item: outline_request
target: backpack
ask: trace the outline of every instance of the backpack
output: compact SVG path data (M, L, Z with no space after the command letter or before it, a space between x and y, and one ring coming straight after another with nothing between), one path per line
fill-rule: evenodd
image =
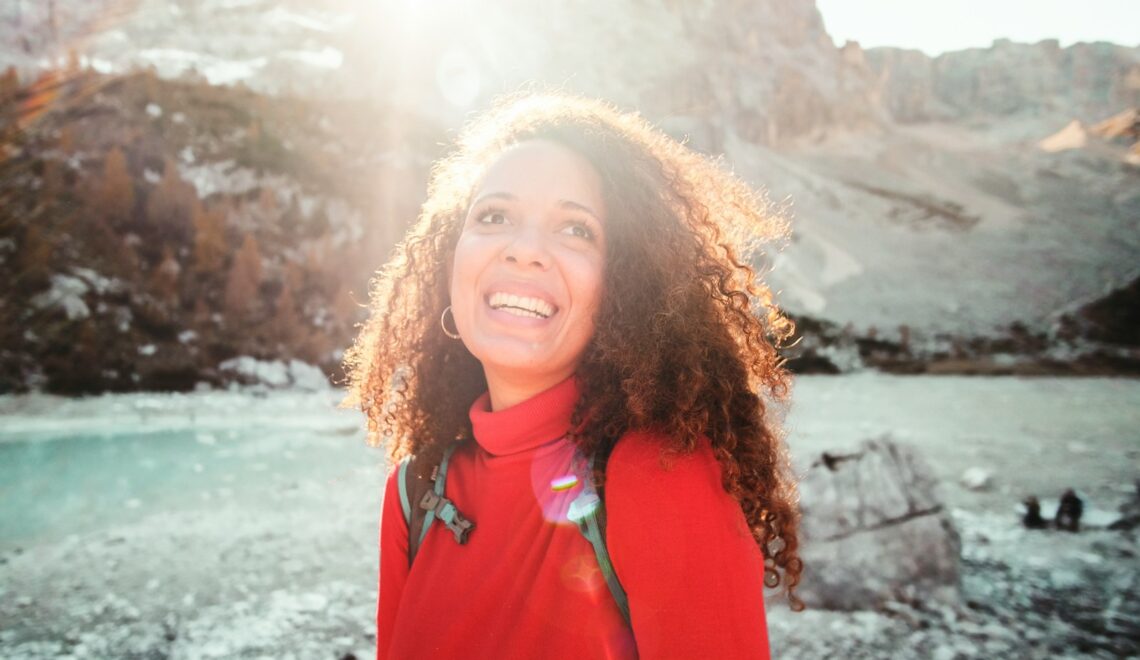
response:
M452 532L457 543L463 546L476 524L462 514L445 495L446 478L449 459L459 443L453 443L446 448L439 463L435 465L425 465L414 457L405 458L398 467L398 490L404 517L409 533L408 560L412 563L431 525L438 520ZM614 571L605 542L605 516L604 503L598 495L591 478L582 478L583 489L569 506L568 516L593 548L600 569L627 626L630 622L628 599ZM577 453L573 462L577 465L593 465L593 460L583 461Z

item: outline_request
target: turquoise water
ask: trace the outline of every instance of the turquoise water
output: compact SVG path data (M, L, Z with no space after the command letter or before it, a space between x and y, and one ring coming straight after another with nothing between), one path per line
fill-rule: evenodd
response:
M20 419L0 417L0 549L18 547L118 524L129 524L150 516L178 510L256 504L272 506L275 494L306 484L333 484L349 470L379 461L379 453L365 446L357 425L319 399L309 411L297 402L286 402L284 410L254 410L268 404L237 397L236 414L218 414L216 409L201 415L190 395L157 421L125 418L121 410L100 418L97 402L88 402L83 417L60 420L54 415L23 415ZM260 413L252 422L239 409ZM79 432L85 426L95 432Z

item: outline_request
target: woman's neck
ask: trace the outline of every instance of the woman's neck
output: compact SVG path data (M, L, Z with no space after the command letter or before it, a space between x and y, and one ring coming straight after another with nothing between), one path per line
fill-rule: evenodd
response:
M568 378L574 372L545 374L541 376L530 374L521 375L502 372L484 368L485 378L487 382L491 408L492 411L499 411L521 403L542 392L547 390Z

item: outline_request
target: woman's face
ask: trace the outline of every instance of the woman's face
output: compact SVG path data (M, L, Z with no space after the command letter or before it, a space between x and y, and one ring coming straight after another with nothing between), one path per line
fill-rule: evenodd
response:
M605 233L606 216L599 175L583 157L556 142L533 140L514 145L492 162L474 195L456 246L450 282L450 297L455 324L468 350L482 363L496 408L496 387L537 394L573 374L594 331L594 318L602 292L606 250Z

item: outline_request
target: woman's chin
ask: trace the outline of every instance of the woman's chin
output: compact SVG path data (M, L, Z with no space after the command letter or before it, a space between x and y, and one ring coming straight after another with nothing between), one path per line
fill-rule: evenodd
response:
M544 343L520 337L500 336L493 339L468 343L468 350L480 361L488 375L496 374L516 380L528 378L538 381L545 381L558 374L568 374L573 372L572 360L566 360Z

